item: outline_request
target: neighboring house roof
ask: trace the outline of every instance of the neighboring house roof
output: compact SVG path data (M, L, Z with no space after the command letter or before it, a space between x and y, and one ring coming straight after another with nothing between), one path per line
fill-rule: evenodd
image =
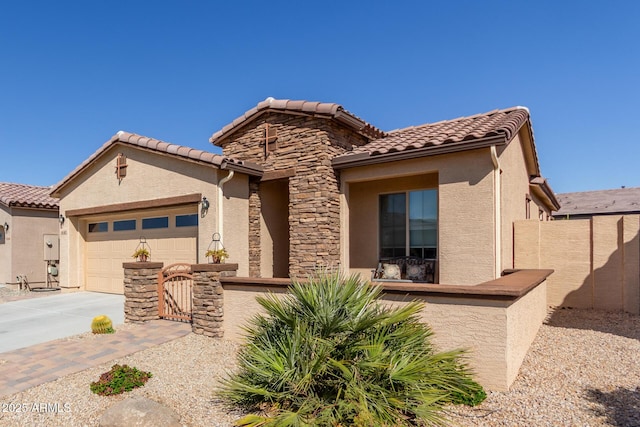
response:
M210 142L218 146L222 145L222 141L233 132L239 129L261 115L271 112L276 112L288 114L301 114L319 118L334 119L339 122L357 132L370 139L382 137L385 133L344 109L341 105L333 103L324 103L299 100L276 99L269 97L233 121L211 136Z
M0 203L8 207L18 207L55 210L59 209L58 200L50 197L51 187L35 186L22 184L6 183L0 183Z
M389 132L386 136L376 139L365 145L356 147L351 151L335 158L333 164L338 167L351 166L355 163L372 162L380 161L393 155L394 159L400 156L394 154L401 153L408 157L418 157L472 149L509 142L529 119L529 111L523 107L515 107L509 109L493 111L472 116L409 127Z
M640 187L633 188L625 188L606 190L565 193L556 195L563 208L554 213L554 217L602 215L625 214L640 214Z
M112 146L118 144L135 147L162 154L178 157L187 160L212 165L218 168L232 170L256 176L262 176L262 168L255 164L248 162L240 161L229 157L184 146L169 143L149 137L123 131L119 131L111 139L106 142L86 160L76 168L51 190L51 194L55 195L71 180L90 165L102 154Z

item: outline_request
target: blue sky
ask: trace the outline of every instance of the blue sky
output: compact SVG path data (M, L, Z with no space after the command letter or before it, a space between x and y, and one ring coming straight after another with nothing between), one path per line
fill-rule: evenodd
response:
M0 181L53 186L120 129L179 144L216 152L208 140L210 135L267 97L335 102L384 131L520 105L530 107L541 170L557 193L640 186L640 142L637 131L640 101L640 1L474 1L315 2L257 1L232 2L194 1L0 1L0 146L2 150Z

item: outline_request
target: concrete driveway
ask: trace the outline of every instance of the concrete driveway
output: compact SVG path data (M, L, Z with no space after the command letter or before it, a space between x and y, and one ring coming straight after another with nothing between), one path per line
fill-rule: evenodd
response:
M115 327L124 323L124 295L118 295L88 292L78 292L21 300L0 304L0 353L25 347L44 342L91 331L91 320L98 315L105 314L110 317Z

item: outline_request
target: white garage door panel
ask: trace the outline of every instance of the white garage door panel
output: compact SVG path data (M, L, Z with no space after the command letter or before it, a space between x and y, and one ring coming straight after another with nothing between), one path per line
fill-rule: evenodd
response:
M122 219L118 217L99 219L109 222L109 232L95 233L87 233L85 274L86 280L86 290L93 291L120 294L124 293L123 282L124 278L123 263L135 261L131 256L140 244L139 235L146 235L146 242L151 254L150 261L155 262L163 262L165 266L178 262L195 263L197 256L197 227L174 227L175 222L174 215L192 212L177 211L169 214L171 227L163 229L143 230L120 232L112 232L112 223L114 219ZM128 215L126 219L136 218L138 226L142 223L141 219L154 215L138 213L134 215ZM85 223L94 222L90 220Z

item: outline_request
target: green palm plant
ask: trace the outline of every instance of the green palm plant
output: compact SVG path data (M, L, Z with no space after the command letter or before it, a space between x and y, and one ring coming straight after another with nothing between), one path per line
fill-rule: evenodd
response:
M390 308L376 302L382 289L363 282L355 276L344 278L337 274L325 274L312 278L306 283L294 282L287 297L271 295L257 298L267 315L255 315L247 328L247 341L239 353L239 370L224 381L220 393L229 402L255 412L235 422L240 426L410 426L446 423L441 410L445 404L482 401L485 395L481 386L472 380L462 351L436 352L431 344L432 330L417 317L423 305L414 301L401 308Z

